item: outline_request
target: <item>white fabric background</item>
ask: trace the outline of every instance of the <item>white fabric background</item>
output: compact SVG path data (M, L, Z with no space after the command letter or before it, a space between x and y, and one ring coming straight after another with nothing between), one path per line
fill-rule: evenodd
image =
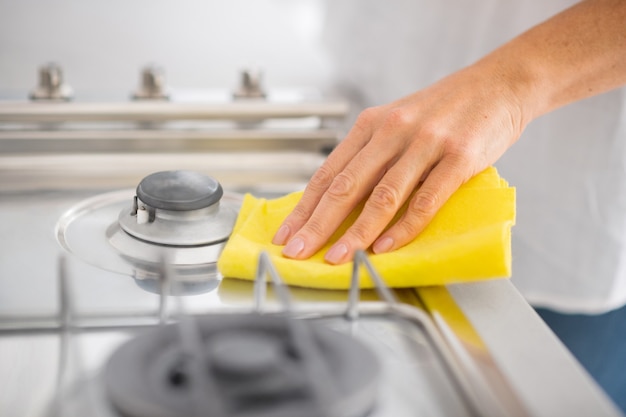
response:
M521 138L497 164L502 176L517 188L518 219L513 231L513 281L531 303L568 312L601 312L626 303L626 274L624 261L626 248L626 115L624 90L618 90L567 106L532 122ZM517 2L492 0L443 1L397 0L342 0L328 2L326 39L339 88L351 95L359 107L385 103L428 85L449 73L473 62L507 40L574 3L570 0Z

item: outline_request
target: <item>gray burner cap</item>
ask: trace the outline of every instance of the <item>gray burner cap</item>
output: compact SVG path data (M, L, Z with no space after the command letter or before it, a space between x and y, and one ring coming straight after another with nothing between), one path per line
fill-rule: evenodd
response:
M355 337L329 329L321 322L258 314L235 314L196 316L193 320L193 353L187 350L181 337L181 323L164 326L145 332L122 345L113 353L103 371L102 375L107 395L112 407L123 417L179 417L183 416L274 417L365 417L376 405L381 368L376 353Z
M163 171L152 174L144 178L137 187L137 197L146 204L155 208L174 211L185 211L206 208L216 203L221 199L223 192L221 185L213 178L197 172L181 170L174 171Z

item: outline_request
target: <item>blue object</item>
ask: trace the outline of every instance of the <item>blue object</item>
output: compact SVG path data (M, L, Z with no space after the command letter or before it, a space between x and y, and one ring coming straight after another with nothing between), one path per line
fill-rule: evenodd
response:
M597 315L565 314L542 308L536 308L537 312L547 324L610 397L621 410L626 414L626 306L619 309Z

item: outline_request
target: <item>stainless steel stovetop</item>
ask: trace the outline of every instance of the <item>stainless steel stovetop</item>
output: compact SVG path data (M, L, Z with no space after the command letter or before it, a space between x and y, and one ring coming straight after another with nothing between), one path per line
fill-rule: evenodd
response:
M438 416L510 415L515 416L584 415L620 415L506 279L436 288L389 290L382 283L377 291L354 292L326 291L268 286L200 273L185 281L166 258L148 259L155 268L146 271L118 261L101 232L116 222L121 208L131 204L136 185L150 173L175 169L191 170L214 176L234 202L245 191L269 198L302 188L341 134L332 120L343 118L348 108L341 101L292 102L251 97L249 101L209 102L142 101L137 103L0 103L0 234L3 238L0 256L0 371L5 380L0 395L0 416L105 416L148 415L177 415L163 409L183 410L183 415L279 415L271 406L277 398L287 399L303 415ZM143 360L112 360L129 345L167 346L175 339L177 354L168 353L144 374ZM251 335L247 325L233 337L207 337L215 323L231 320L226 328L266 319L278 326L280 337ZM285 354L290 364L313 356L314 366L302 361L302 368L293 373L288 392L254 388L254 378L283 378ZM190 401L168 400L151 391L125 392L161 381L153 372L185 391ZM351 353L366 352L346 374L335 364L333 346L345 343ZM278 279L269 264L262 262L257 280ZM364 256L355 272L375 275ZM220 377L195 372L190 364L200 364L199 369L213 369ZM200 383L185 385L189 377Z

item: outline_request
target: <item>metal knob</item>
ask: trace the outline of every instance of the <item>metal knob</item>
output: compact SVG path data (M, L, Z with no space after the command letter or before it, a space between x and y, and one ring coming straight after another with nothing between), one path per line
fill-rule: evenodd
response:
M71 87L63 82L63 72L60 66L55 63L49 63L39 68L39 84L36 89L31 92L30 97L33 100L70 100L73 96L73 91Z
M169 99L169 95L166 91L165 74L164 70L157 66L148 66L142 69L140 80L140 86L133 94L133 99L138 100L165 100Z
M233 93L234 98L239 99L254 99L265 98L266 94L262 85L262 73L258 70L251 70L247 69L242 71L241 72L239 89Z

